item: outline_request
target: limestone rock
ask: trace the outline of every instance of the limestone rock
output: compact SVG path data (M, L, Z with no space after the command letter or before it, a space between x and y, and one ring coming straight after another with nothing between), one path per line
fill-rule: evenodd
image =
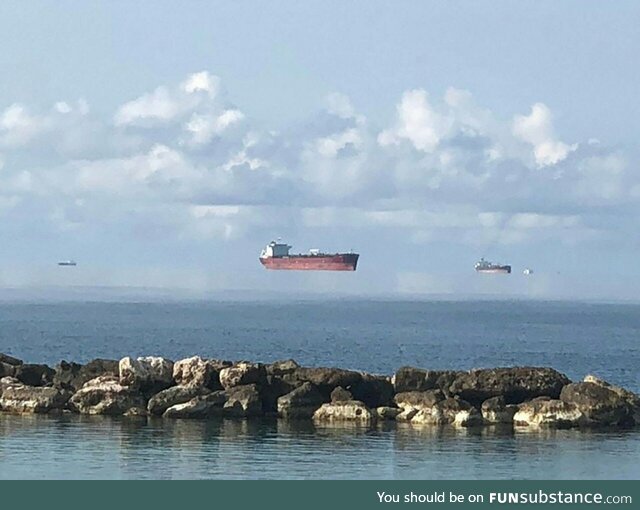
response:
M442 425L451 425L459 427L468 427L481 425L483 421L480 412L469 403L463 400L451 398L447 398L434 404L433 406L420 408L410 421L413 424Z
M140 418L147 417L149 413L148 412L147 410L141 407L133 407L129 409L123 414L123 416L128 417L138 417Z
M427 370L411 367L401 367L394 375L391 381L397 393L412 391L423 391L435 389L440 389L447 393L448 388L455 378L463 372L447 370Z
M394 398L395 403L401 408L414 407L414 408L431 407L446 398L441 390L428 390L426 391L413 391L397 393Z
M240 362L230 367L224 368L220 371L220 382L224 389L229 389L235 386L254 384L262 385L266 384L266 371L265 366L259 363Z
M266 370L268 375L280 376L291 373L297 370L300 366L296 361L292 359L282 360L271 363L266 365Z
M53 410L60 410L64 408L71 395L70 392L51 387L35 387L13 383L6 386L3 390L0 399L0 407L4 412L21 413L47 413Z
M617 392L606 386L592 382L581 382L566 385L561 391L560 400L576 407L583 415L585 425L594 426L624 426L634 424L632 405Z
M69 404L72 409L82 414L122 415L129 409L133 407L145 407L145 400L138 390L131 387L120 384L119 379L112 376L102 376L89 381L71 397Z
M293 372L282 377L287 381L300 383L307 382L314 384L323 395L328 398L333 390L340 385L344 388L348 388L362 380L362 376L359 372L335 368L312 368L302 367Z
M55 371L46 365L42 364L21 364L15 366L14 375L16 378L24 384L30 386L46 386L52 384Z
M153 356L135 358L127 357L121 359L119 363L119 377L121 385L137 388L145 394L154 394L173 385L173 362L165 358Z
M518 407L515 405L507 405L503 396L498 396L486 400L482 403L481 410L482 416L485 422L489 424L512 424L514 415L518 411Z
M175 405L185 403L198 396L205 395L211 391L202 386L188 385L190 386L178 385L163 390L153 396L148 402L147 407L149 414L159 416L163 414L167 409Z
M16 366L23 364L23 361L19 359L3 353L0 353L0 362L4 363L9 365Z
M186 402L169 407L163 414L163 418L179 418L188 419L207 418L217 416L222 416L223 412L223 408L226 401L226 395L224 391L217 391L206 395L198 396Z
M225 391L227 399L224 405L224 412L225 416L240 417L260 416L263 412L262 401L260 394L256 385L249 385L235 386Z
M307 382L289 393L279 398L277 402L277 408L279 416L286 418L307 418L312 417L315 412L326 400L319 391L316 386Z
M395 420L400 413L402 411L398 408L386 406L380 406L375 409L375 415L378 420Z
M342 387L338 385L331 393L330 397L332 402L346 401L353 400L353 395Z
M354 422L360 424L370 424L375 422L375 416L373 412L361 402L353 401L344 401L327 403L322 405L313 415L313 420L319 422Z
M559 400L546 397L541 397L528 402L523 403L518 406L518 410L513 417L513 423L517 426L528 426L558 428L565 428L578 427L583 423L584 419L583 415L575 405Z
M588 375L584 378L584 382L589 382L609 389L617 394L629 404L631 415L635 425L640 425L640 396L628 390L611 384L593 375Z
M389 406L393 401L395 391L389 377L378 375L374 375L362 372L360 380L353 383L347 388L352 394L354 399L364 402L368 407L372 408L384 406Z
M220 371L224 368L231 366L231 362L210 359L204 360L198 356L193 357L177 361L174 365L173 370L173 378L178 385L189 386L198 386L207 388L211 390L219 390L223 388L220 382Z
M13 377L15 374L15 366L4 362L0 361L0 378L5 377Z
M81 389L86 382L101 376L119 376L119 363L117 360L95 359L83 365L71 362L62 361L56 366L53 381L54 386L67 389L74 391Z
M517 404L537 397L546 396L554 399L558 398L563 387L571 382L566 376L551 368L529 367L514 367L510 368L481 369L459 374L449 388L450 394L458 396L462 399L479 406L483 401L496 396L504 396L506 404Z

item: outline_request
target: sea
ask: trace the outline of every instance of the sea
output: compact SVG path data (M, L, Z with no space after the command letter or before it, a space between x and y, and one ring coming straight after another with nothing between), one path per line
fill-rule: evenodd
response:
M577 381L590 373L640 393L640 305L528 301L443 301L337 298L333 299L255 301L79 302L0 302L0 351L30 362L56 364L61 360L85 362L95 358L158 355L176 360L194 355L232 360L272 361L291 358L307 366L335 366L389 375L404 365L435 369L461 369L523 365L552 366ZM419 479L640 479L640 430L514 430L510 428L450 429L387 423L372 427L316 426L309 422L287 422L275 419L195 421L74 416L14 416L0 413L0 479Z

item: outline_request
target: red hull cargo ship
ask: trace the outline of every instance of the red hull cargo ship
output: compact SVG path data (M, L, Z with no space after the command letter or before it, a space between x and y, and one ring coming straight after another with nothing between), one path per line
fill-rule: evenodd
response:
M262 250L260 257L260 261L265 268L275 270L313 270L336 271L355 271L358 262L359 254L353 253L342 253L330 254L322 253L318 250L310 250L308 254L289 254L291 246L273 241Z

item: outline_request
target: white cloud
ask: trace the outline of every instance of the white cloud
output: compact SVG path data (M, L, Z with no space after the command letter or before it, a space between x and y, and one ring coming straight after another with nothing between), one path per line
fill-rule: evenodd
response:
M244 114L236 109L230 109L223 111L219 116L209 115L203 115L194 113L190 119L185 125L185 130L192 134L190 142L195 145L209 143L214 137L218 136L231 126L238 123L244 118Z
M532 106L530 114L526 116L522 115L518 115L514 117L513 126L513 134L533 146L535 160L539 167L553 165L565 159L570 152L576 149L576 145L568 145L560 141L554 139L551 113L548 107L542 103L537 103Z
M0 144L10 147L13 146L22 146L29 142L43 131L48 128L49 124L48 119L29 114L25 107L19 104L15 103L4 110L0 117Z

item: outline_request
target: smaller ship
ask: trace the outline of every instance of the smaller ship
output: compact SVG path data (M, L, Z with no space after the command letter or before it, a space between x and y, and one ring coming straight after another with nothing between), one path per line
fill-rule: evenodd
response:
M56 264L59 266L76 266L77 264L75 261L71 260L63 260L65 261L60 261Z
M525 268L523 272L524 275L529 275L533 274L533 270L529 268Z
M329 254L321 252L319 249L311 249L308 254L290 254L289 251L292 247L285 243L281 243L273 241L262 250L259 260L266 269L275 270L304 270L327 271L356 271L359 254L355 253L337 253Z
M476 272L481 273L492 273L511 274L511 265L506 265L494 264L482 258L474 265Z

